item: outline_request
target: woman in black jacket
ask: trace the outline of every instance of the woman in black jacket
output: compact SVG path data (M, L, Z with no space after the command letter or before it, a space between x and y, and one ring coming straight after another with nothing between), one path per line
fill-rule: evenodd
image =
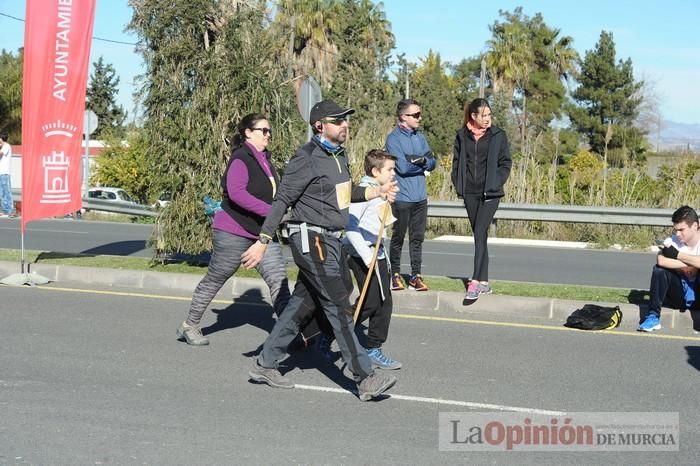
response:
M507 136L502 129L491 126L491 109L488 101L482 98L476 98L465 109L463 126L457 133L455 141L451 178L458 196L463 199L473 233L475 247L473 276L468 286L465 300L474 301L482 294L487 294L491 292L488 280L488 265L489 261L487 244L488 230L504 192L503 188L508 178L512 163Z

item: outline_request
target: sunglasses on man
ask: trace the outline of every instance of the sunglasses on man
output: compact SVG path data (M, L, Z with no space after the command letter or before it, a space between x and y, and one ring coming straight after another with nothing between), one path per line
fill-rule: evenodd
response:
M272 135L272 129L270 128L252 128L249 130L253 131L257 130L262 132L263 136Z
M412 117L416 119L420 119L421 117L421 112L414 112L416 113L408 114L403 114L406 116Z
M347 121L347 117L343 116L344 117L329 118L321 119L322 123L327 123L332 124L338 126Z

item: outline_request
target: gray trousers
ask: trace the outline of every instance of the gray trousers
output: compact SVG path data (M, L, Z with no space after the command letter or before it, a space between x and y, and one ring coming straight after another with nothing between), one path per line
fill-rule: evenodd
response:
M207 273L197 286L193 295L187 319L188 325L198 325L207 307L225 283L239 268L241 261L241 255L256 241L219 230L213 229L213 250ZM261 261L255 268L269 287L274 311L278 316L287 305L290 295L285 263L280 243L276 242L270 242Z
M352 283L345 255L340 240L332 236L309 231L310 252L302 254L301 233L295 233L290 236L290 245L299 273L295 288L287 307L281 314L270 334L264 343L258 362L263 367L274 368L286 354L288 345L299 332L300 327L309 320L317 308L322 309L330 324L344 360L358 382L373 373L370 361L365 350L359 343L354 331L353 310L349 300Z

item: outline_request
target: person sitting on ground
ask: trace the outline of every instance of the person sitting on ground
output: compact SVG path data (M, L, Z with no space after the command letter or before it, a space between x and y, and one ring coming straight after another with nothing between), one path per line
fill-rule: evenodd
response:
M357 322L369 321L366 345L368 355L374 367L393 370L402 368L402 364L383 353L382 344L386 342L392 312L391 277L383 239L386 235L384 229L380 232L384 209L390 209L390 204L378 198L369 201L350 204L349 219L343 243L349 253L349 265L355 277L358 286L362 289L368 274L376 243L380 233L382 238L375 264ZM396 158L388 152L374 149L369 151L365 158L364 166L366 175L361 179L359 186L376 187L385 185L394 179Z
M638 331L650 332L661 329L660 314L662 305L684 310L696 307L696 296L698 281L698 268L700 268L700 235L697 212L689 206L682 206L673 213L672 218L674 234L659 246L660 250L652 272L650 287L650 300L647 313L639 326Z

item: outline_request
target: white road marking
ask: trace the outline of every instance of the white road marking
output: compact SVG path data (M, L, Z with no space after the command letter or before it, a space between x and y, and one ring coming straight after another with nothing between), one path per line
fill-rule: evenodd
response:
M472 409L481 409L501 411L560 416L567 412L551 410L503 405L473 402L435 398L402 395L386 393L385 395L390 398L399 400L435 404L464 407ZM316 391L332 393L346 394L351 392L344 389L338 388L308 385L299 384L295 384L296 389Z

